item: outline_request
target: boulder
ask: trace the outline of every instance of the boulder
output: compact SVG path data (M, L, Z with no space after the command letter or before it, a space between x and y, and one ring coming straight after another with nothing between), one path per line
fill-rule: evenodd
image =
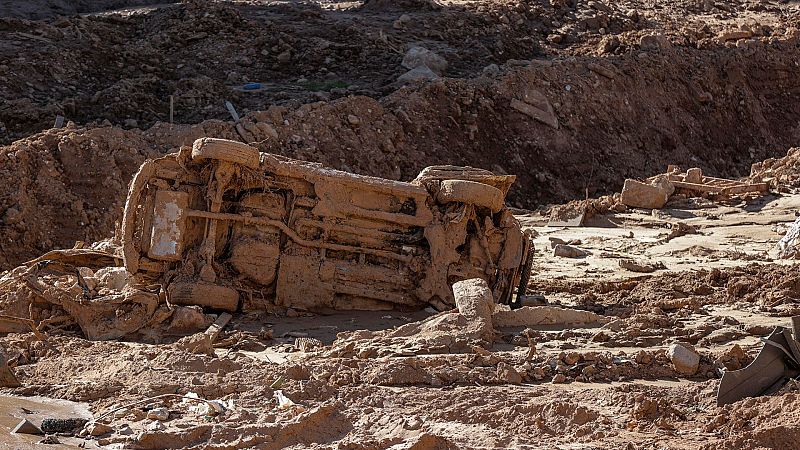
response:
M649 209L660 209L665 205L670 196L674 191L674 187L667 179L661 179L653 184L649 184L626 178L621 195L621 202L629 207L633 207Z
M667 351L667 355L670 359L676 371L681 374L689 376L696 374L700 361L700 356L691 344L683 343L677 343L670 346Z

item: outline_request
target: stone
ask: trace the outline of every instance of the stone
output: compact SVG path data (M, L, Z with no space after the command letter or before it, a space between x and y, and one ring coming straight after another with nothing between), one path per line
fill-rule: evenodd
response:
M94 422L90 422L86 427L87 433L91 436L95 437L104 435L112 432L113 428L110 426L102 423Z
M23 218L22 214L18 208L14 207L9 207L5 212L2 218L2 222L8 225L12 225L21 222Z
M400 17L393 22L393 28L398 29L403 29L411 20L411 16L407 14L402 14Z
M645 183L630 179L626 179L623 188L621 195L621 202L629 207L633 207L649 209L660 209L665 205L670 196L674 191L674 186L666 180L655 185Z
M703 175L701 168L691 168L688 169L684 178L685 182L698 184L702 183Z
M347 116L348 123L354 126L357 126L361 124L361 119L358 117L354 115L351 114Z
M566 377L564 374L560 373L557 373L552 379L552 383L555 384L560 384L565 382L566 381Z
M418 67L410 70L404 74L398 77L398 82L405 84L415 82L433 80L440 77L425 65Z
M641 36L639 44L642 50L650 50L669 49L672 45L670 41L666 36L659 34L650 34L650 35Z
M36 435L44 435L43 431L37 426L28 420L23 418L11 432L16 433Z
M695 374L698 369L700 361L700 355L697 353L692 345L687 343L677 343L671 345L668 349L666 355L671 361L676 371L681 374L689 376Z
M619 266L624 269L634 272L641 273L651 273L657 270L662 270L667 268L663 263L659 261L655 262L643 260L621 259L619 262Z
M482 74L492 76L497 75L500 73L500 69L498 65L493 63L486 66L482 69Z
M408 69L415 69L424 66L431 70L434 74L441 76L446 71L448 64L445 58L423 47L415 46L408 50L403 59L401 65Z
M547 41L553 44L558 44L562 42L564 37L562 34L554 33L555 34L551 34L547 37Z
M553 250L553 255L558 257L575 258L582 258L591 255L591 252L570 245L564 244L556 244Z
M753 36L753 32L746 30L732 30L734 31L729 31L721 33L718 37L718 41L722 43L728 41L732 41L749 38Z
M492 292L485 280L476 278L455 282L452 287L457 308L460 313L468 319L483 319L491 322L494 303Z
M147 418L153 420L161 421L165 421L169 419L169 409L162 407L157 407L159 408L154 408L147 412Z
M497 378L506 383L513 384L518 384L522 383L523 379L519 372L512 366L504 362L500 362L497 366Z
M292 55L290 50L286 50L278 55L276 59L279 63L284 64L285 64L291 61L291 59Z
M523 93L522 100L516 99L512 99L510 103L511 108L529 116L536 120L545 124L555 129L559 128L558 119L551 104L543 93L537 90L531 89Z

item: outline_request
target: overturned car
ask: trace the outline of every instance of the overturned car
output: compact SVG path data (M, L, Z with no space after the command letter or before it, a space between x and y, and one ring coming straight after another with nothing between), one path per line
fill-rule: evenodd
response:
M144 163L131 182L121 230L125 268L143 283L159 282L165 289L167 301L177 304L204 306L219 310L262 309L266 303L306 310L419 308L429 304L440 310L454 306L452 283L474 277L486 279L499 303L513 304L524 292L531 269L532 244L503 201L515 177L467 167L441 166L427 167L410 183L352 174L272 154L260 153L248 144L204 137L178 152Z

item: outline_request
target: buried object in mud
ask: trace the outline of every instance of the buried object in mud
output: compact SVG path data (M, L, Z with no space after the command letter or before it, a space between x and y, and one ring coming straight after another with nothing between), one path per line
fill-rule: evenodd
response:
M429 304L441 310L455 306L451 285L456 281L480 276L487 282L497 303L511 304L523 293L530 272L531 240L503 202L516 177L469 167L437 166L426 168L410 183L358 175L326 168L321 165L265 153L243 143L203 137L177 153L144 163L131 182L121 230L125 268L146 283L166 284L169 295L177 304L198 304L217 310L262 309L265 296L252 293L270 292L277 306L306 310L420 308Z
M720 381L717 393L717 405L723 405L732 403L744 398L770 394L779 390L787 381L800 375L800 344L788 329L777 327L767 338L763 339L764 346L753 362L743 369L725 372ZM797 322L795 317L792 322Z

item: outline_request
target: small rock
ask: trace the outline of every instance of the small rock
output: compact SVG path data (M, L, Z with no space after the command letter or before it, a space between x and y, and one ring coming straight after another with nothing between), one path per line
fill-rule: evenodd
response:
M554 384L560 384L565 382L566 381L566 377L563 373L558 373L552 378L551 382Z
M129 119L126 119L124 122L124 126L127 128L138 128L138 121L135 119L131 119L133 118Z
M497 366L497 377L502 381L511 384L520 384L523 380L522 376L519 373L514 367L504 362L500 362Z
M398 29L406 28L404 27L411 21L411 17L407 14L403 14L397 19L393 22L393 28Z
M624 269L634 272L641 273L651 273L657 270L663 270L667 268L661 261L655 262L642 260L624 259L619 260L619 266Z
M498 65L493 63L483 68L482 73L486 75L497 75L500 73L500 69Z
M558 44L562 42L564 38L563 34L559 34L555 33L557 34L551 34L547 37L547 41L553 44Z
M691 344L685 343L676 343L669 347L666 354L670 359L676 371L681 374L686 375L692 375L696 373L700 362L700 357Z
M433 80L439 78L439 76L429 68L423 65L422 66L412 69L407 72L399 77L398 76L398 81L404 84L413 82L422 81Z
M147 412L147 418L153 420L161 421L165 421L169 419L169 409L162 407L157 408L153 408Z
M278 55L276 59L279 63L284 64L290 62L292 56L290 50L286 50Z
M591 255L591 252L576 247L565 244L557 244L554 248L553 255L558 257L575 258L582 258Z
M112 432L113 428L111 426L101 423L95 422L91 422L86 426L86 430L89 435L95 437L103 435Z
M350 124L354 126L357 126L361 124L361 120L360 118L352 114L347 116L347 119Z
M641 36L639 45L642 50L650 50L669 49L672 45L670 41L666 36L659 34L653 34L649 35Z
M8 225L12 225L18 223L22 220L22 215L19 209L15 207L9 207L5 212L2 218L3 222Z
M732 31L722 32L718 37L718 41L722 43L728 41L732 41L749 38L753 36L753 32L746 30L736 30Z
M415 69L424 66L437 75L441 76L446 71L448 64L444 58L434 52L422 47L416 46L409 49L402 61L402 66L408 69Z

